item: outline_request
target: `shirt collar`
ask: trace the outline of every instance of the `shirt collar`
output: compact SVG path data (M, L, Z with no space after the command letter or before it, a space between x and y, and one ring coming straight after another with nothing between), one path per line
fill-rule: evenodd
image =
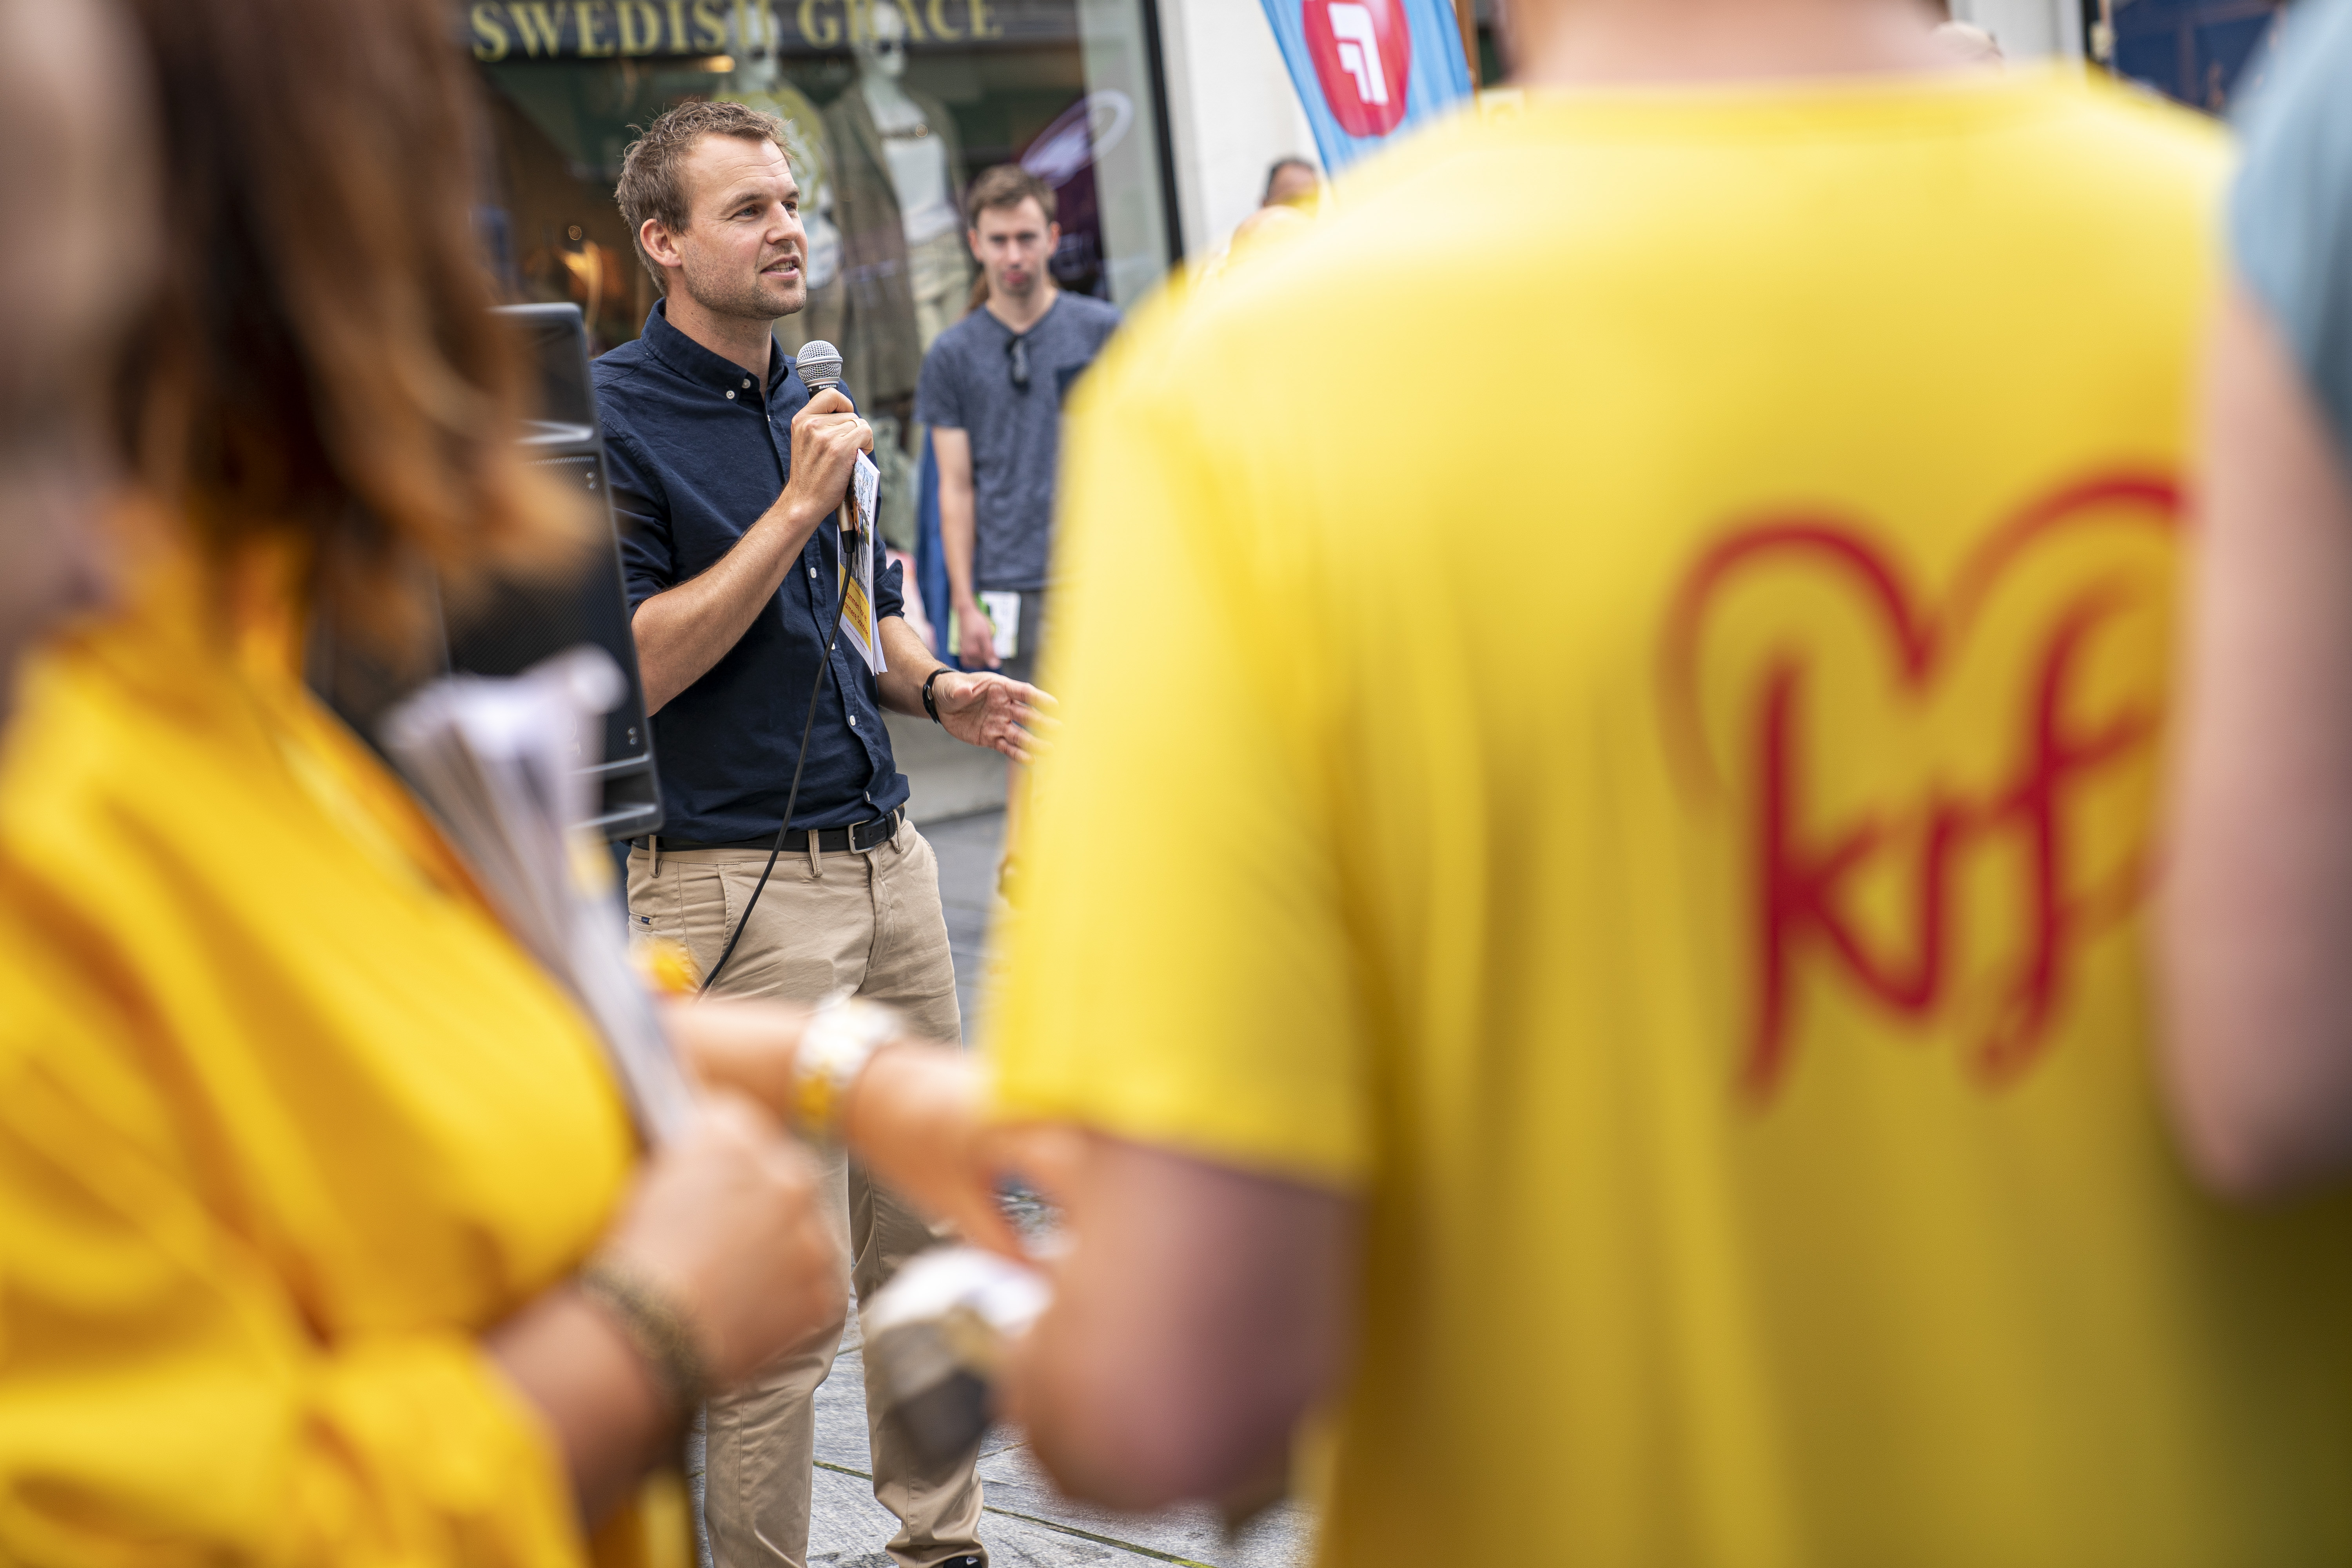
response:
M1030 337L1042 328L1058 309L1061 300L1069 290L1057 289L1055 297L1046 309L1026 331L1017 332L986 308L984 303L976 309L975 313L984 316L1001 336L1007 340Z
M656 300L648 317L643 336L648 351L677 374L721 395L730 393L757 404L760 380L740 365L709 351L667 321L666 300ZM794 374L793 362L772 341L772 371L781 367L783 374L771 378L770 394L783 391L783 384Z

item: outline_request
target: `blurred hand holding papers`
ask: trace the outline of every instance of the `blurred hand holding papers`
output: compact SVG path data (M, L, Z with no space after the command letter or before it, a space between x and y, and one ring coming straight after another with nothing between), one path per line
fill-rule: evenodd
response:
M879 471L867 455L861 453L855 461L851 490L842 511L841 544L845 572L840 624L873 674L881 674L887 667L879 641L874 583L879 544L875 522Z
M630 963L610 860L602 845L573 826L594 813L594 786L584 768L594 763L602 715L622 699L625 678L603 649L584 645L556 656L509 679L457 676L436 681L394 709L383 724L383 739L408 782L436 816L511 933L574 997L597 1028L644 1138L656 1146L678 1132L692 1106L692 1090L668 1044L648 993Z

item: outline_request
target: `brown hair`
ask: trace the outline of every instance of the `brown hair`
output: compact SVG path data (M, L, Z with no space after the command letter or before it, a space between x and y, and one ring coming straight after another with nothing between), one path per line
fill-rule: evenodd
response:
M1016 163L991 166L973 180L966 195L967 226L975 229L982 211L1017 207L1024 200L1035 200L1048 224L1056 220L1057 211L1054 190L1039 177Z
M460 600L492 574L530 574L570 557L586 515L527 466L515 443L526 385L515 342L486 315L494 297L472 226L478 173L476 86L440 0L373 0L363 5L323 5L313 0L131 0L129 8L150 54L163 162L165 279L121 377L121 413L131 460L159 496L177 507L215 565L272 538L295 544L309 602L364 646L394 662L421 651L434 578Z
M689 221L688 196L679 169L702 137L716 134L772 142L782 150L782 127L775 117L740 102L697 100L677 105L663 113L625 151L621 178L614 193L639 259L658 288L667 288L663 272L646 253L639 236L644 222L652 218L675 234L684 231Z

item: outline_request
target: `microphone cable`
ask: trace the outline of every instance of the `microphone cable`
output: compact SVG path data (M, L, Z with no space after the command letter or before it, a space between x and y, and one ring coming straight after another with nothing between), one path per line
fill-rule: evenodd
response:
M788 793L786 808L763 870L717 963L704 980L698 994L708 994L735 951L777 862L787 835L808 752L815 712L831 676L847 576L846 531L836 528L836 589L830 619L825 624L823 666L812 695ZM813 340L803 344L793 365L793 373L799 374L811 397L839 384L842 367L840 353L829 342ZM845 495L844 507L849 507L855 492L854 474L849 495ZM873 518L864 520L868 528L875 526Z
M786 808L762 872L717 963L704 980L697 994L707 994L735 952L781 854L797 797L813 731L814 714L831 678L833 660L837 643L842 598L841 584L845 573L845 562L836 572L836 597L833 604L831 632L824 645L819 678L813 690L788 793ZM837 550L845 551L845 544L839 544Z

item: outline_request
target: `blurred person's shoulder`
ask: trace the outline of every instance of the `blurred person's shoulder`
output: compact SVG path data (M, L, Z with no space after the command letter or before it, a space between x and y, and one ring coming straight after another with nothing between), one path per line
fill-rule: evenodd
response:
M2028 89L2052 107L2034 137L2018 150L2021 174L2045 185L2068 185L2086 178L2097 182L2075 192L2084 198L2195 205L2200 213L2217 199L2235 163L2235 142L2222 122L2139 89L2099 77L2083 79L2053 68L2036 72Z
M2244 169L2231 195L2228 227L2234 271L2284 336L2336 423L2340 440L2352 448L2352 0L2308 0L2283 16L2274 47L2252 58L2243 71Z

